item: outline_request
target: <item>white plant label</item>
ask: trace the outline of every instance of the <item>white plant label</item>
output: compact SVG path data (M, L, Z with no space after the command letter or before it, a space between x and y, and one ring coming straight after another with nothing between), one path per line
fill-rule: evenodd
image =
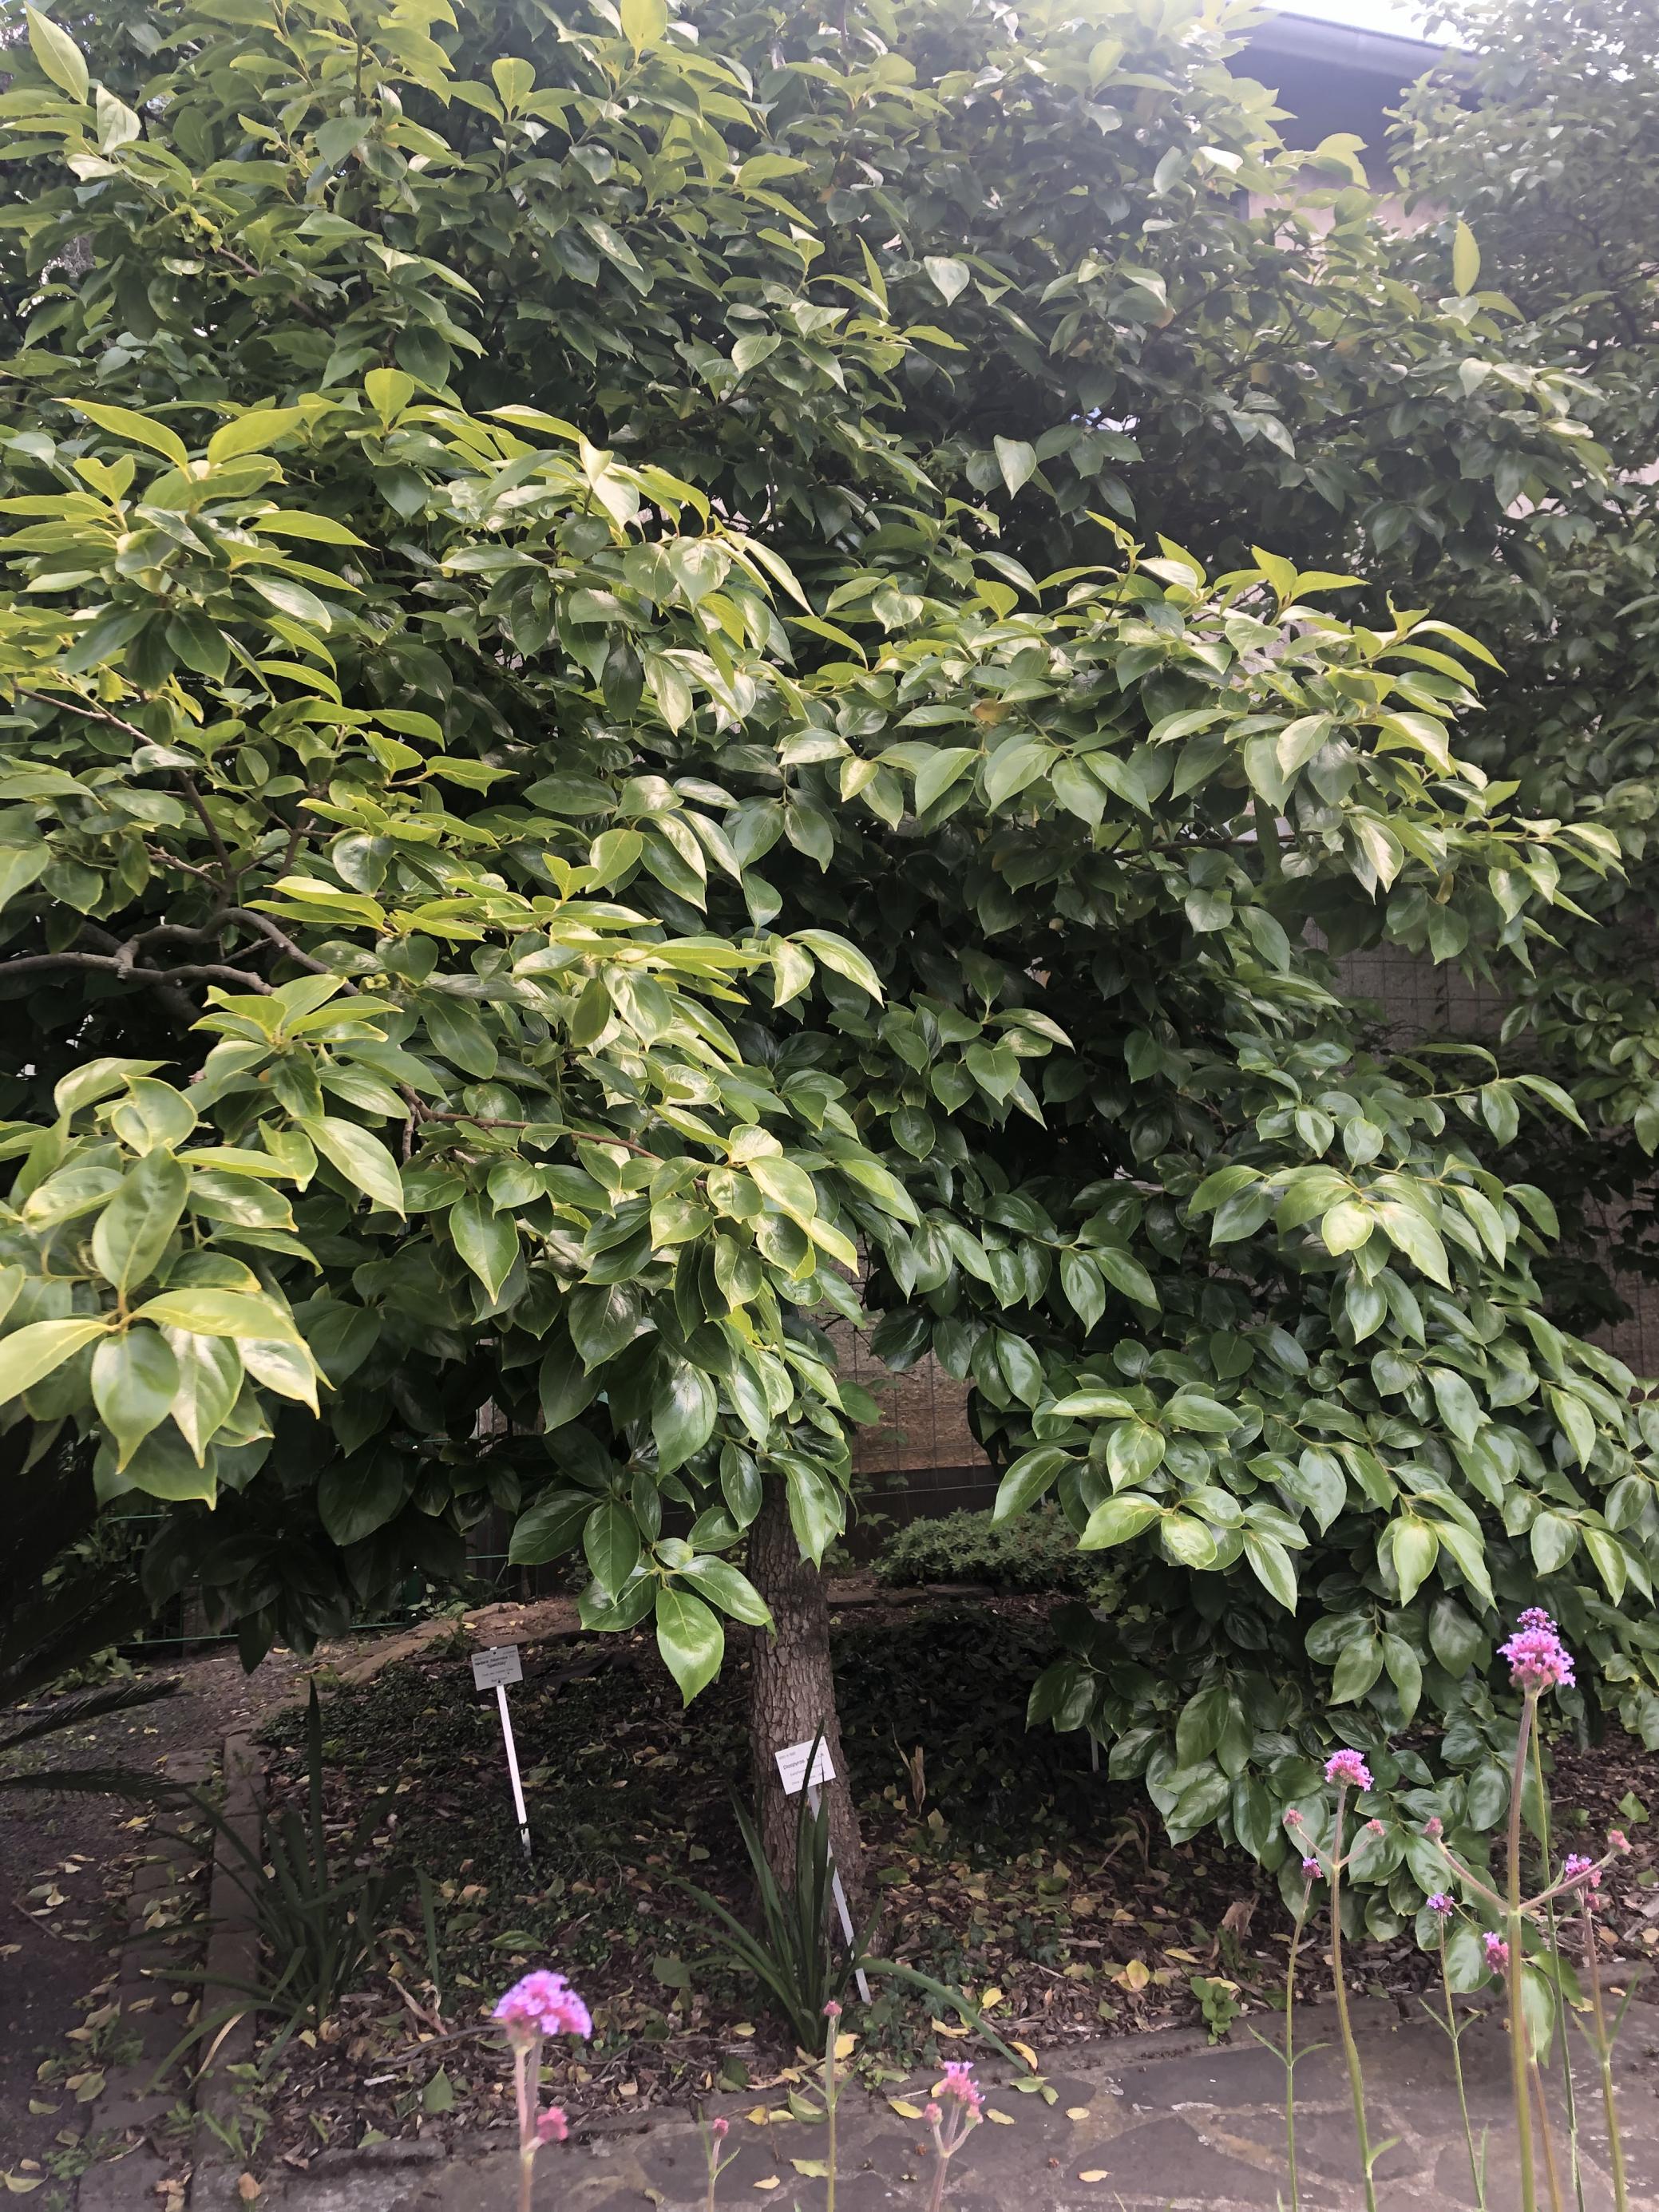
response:
M519 1648L511 1644L487 1648L471 1656L471 1668L476 1691L495 1691L520 1841L527 1860L532 1856L532 1841L506 1688L524 1680Z
M503 1645L486 1649L471 1656L471 1666L475 1688L481 1691L522 1682L523 1674L519 1647L512 1645Z
M827 1745L819 1739L816 1758L812 1758L813 1742L810 1740L781 1748L775 1755L782 1789L787 1796L794 1796L805 1787L817 1787L836 1779L836 1772ZM808 1759L811 1758L811 1771L807 1772Z

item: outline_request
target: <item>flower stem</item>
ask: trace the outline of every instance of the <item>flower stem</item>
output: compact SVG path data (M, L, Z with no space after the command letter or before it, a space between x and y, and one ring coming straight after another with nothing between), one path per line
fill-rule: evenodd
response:
M1550 1799L1546 1785L1540 1735L1534 1730L1530 1748L1530 1768L1536 1788L1540 1822L1540 1834L1541 1895L1550 1955L1559 1960L1562 1953L1553 1896L1556 1877L1553 1852ZM1564 2012L1560 2014L1559 2045L1571 2173L1577 2212L1586 2212L1579 2123L1571 2044ZM1547 2112L1544 2106L1540 2069L1540 2098L1547 2160L1551 2157Z
M1529 1691L1524 1697L1512 1770L1508 1834L1506 1937L1509 1948L1508 1971L1511 2081L1520 2181L1520 2212L1538 2212L1527 2050L1528 2039L1523 2008L1524 1956L1521 1856L1522 1806L1529 1741L1535 1718L1537 1692Z
M839 2014L839 2008L828 2021L824 2075L828 2136L826 2212L835 2212L837 2171L836 2124L837 2094L836 2071L836 2059Z
M1599 1952L1593 1920L1589 1890L1581 1892L1581 1910L1583 1929L1586 1960L1612 2177L1615 2212L1628 2212L1628 2190L1622 2141L1617 2114L1612 2062L1612 2041L1608 2034L1600 1975Z
M1299 1952L1311 1903L1311 1882L1306 1884L1302 1911L1297 1914L1289 1954L1286 1980L1285 2057L1285 2130L1288 2172L1291 2192L1291 2212L1300 2212L1299 2182L1295 2136L1294 2032L1295 1980Z
M1531 2062L1530 2071L1538 2107L1539 2135L1547 2184L1548 2187L1552 2212L1565 2212L1559 2176L1553 2143L1553 2134L1548 2117L1545 2085L1541 2067L1535 2059Z
M1366 2120L1362 2069L1349 2014L1343 1961L1340 1886L1342 1867L1341 1845L1346 1790L1339 1786L1335 1809L1330 1871L1333 1976L1340 2030L1345 2051L1362 2167L1366 2212L1377 2212ZM1536 2212L1536 2207L1529 2203L1526 2212Z
M1444 1928L1443 1924L1439 1956L1442 1984L1446 2012L1447 2028L1450 2040L1455 2086L1473 2182L1476 2194L1477 2212L1487 2212L1482 2160L1477 2156L1468 2103L1461 2051L1461 2030L1456 2024L1450 1980Z

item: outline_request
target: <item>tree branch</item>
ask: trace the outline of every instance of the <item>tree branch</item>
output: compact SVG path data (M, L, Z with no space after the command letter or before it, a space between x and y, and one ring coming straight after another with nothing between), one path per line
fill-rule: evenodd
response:
M167 969L141 967L118 952L108 954L72 952L33 955L0 963L0 983L19 975L68 968L104 972L149 985L175 986L185 982L206 981L226 983L267 995L272 988L259 975L217 963L187 964Z

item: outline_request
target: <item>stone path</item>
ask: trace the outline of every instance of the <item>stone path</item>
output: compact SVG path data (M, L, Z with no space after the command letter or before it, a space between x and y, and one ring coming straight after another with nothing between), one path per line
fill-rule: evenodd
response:
M1273 2212L1287 2203L1280 2062L1246 2036L1212 2049L1194 2036L1170 2033L1103 2043L1071 2054L1046 2077L1059 2094L1053 2106L995 2079L988 2103L1011 2124L982 2124L953 2166L951 2212ZM1432 2022L1377 2005L1359 2007L1374 2142L1396 2138L1377 2163L1379 2212L1448 2212L1475 2204L1445 2036ZM323 2157L307 2173L269 2178L260 2205L279 2212L512 2212L517 2173L509 2145L476 2141L449 2154L420 2143ZM586 2139L542 2154L534 2199L540 2212L702 2212L705 2169L696 2129L685 2117L656 2115L598 2128ZM925 2128L860 2090L842 2100L837 2212L922 2212L931 2178ZM1303 2212L1363 2212L1346 2082L1328 2017L1305 2014L1306 2042L1331 2039L1298 2067L1298 2143ZM826 2185L794 2165L823 2158L823 2128L746 2118L754 2099L721 2100L738 2156L721 2180L719 2205L824 2212ZM1620 2051L1621 2111L1633 2212L1659 2211L1659 2021L1639 2004L1627 2021ZM1465 2035L1462 2046L1477 2142L1487 2130L1488 2212L1518 2212L1504 2033L1484 2021ZM1580 2068L1585 2212L1610 2212L1595 2077ZM1558 2097L1554 2126L1565 2205L1575 2204Z

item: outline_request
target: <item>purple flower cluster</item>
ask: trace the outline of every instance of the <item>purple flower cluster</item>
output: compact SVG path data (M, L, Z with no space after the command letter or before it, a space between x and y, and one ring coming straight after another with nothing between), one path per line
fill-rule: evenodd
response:
M526 1975L505 1993L495 2008L494 2017L506 2027L510 2037L548 2036L566 2033L586 2039L592 2035L592 2021L587 2007L559 1973L539 1969Z
M1304 1856L1301 1864L1304 1876L1310 1881L1323 1879L1323 1868L1319 1858L1313 1856Z
M1540 1608L1530 1607L1521 1615L1516 1632L1499 1650L1499 1656L1509 1662L1513 1686L1531 1697L1548 1689L1575 1686L1574 1663L1551 1617Z
M981 2115L983 2108L983 2095L973 2078L971 2065L964 2062L949 2062L945 2066L943 2078L938 2087L939 2095L954 2100L976 2120Z
M1324 1771L1326 1782L1341 1787L1352 1787L1361 1791L1368 1791L1373 1787L1373 1777L1360 1753L1352 1749L1344 1748L1335 1753L1327 1762Z
M1491 1931L1483 1936L1483 1946L1488 1966L1495 1972L1503 1972L1508 1968L1510 1954L1509 1943Z
M1454 1899L1445 1893L1437 1893L1429 1896L1426 1901L1428 1909L1437 1916L1443 1917L1450 1915L1454 1909Z
M1586 1856L1571 1853L1564 1862L1563 1880L1568 1885L1586 1887L1593 1890L1600 1887L1602 1876L1601 1869Z

